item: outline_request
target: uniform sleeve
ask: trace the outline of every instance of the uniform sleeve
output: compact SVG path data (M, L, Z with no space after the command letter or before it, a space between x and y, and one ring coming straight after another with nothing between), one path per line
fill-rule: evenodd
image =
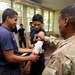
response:
M70 75L75 73L73 71L74 69L75 64L74 66L70 59L65 56L63 55L65 54L59 53L56 55L52 56L52 57L49 62L49 63L44 70L42 74L43 75Z
M51 35L50 37L46 36L45 36L44 40L47 41L49 41L51 43L52 42L53 43L58 47L64 40L57 38Z
M1 41L1 45L2 51L6 50L13 49L12 43L11 38L12 40L10 33L6 33L6 32L2 34L0 41Z

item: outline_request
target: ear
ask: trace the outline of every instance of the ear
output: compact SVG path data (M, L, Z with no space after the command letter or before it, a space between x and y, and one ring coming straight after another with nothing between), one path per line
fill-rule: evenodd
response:
M64 26L67 26L69 22L69 17L67 17L65 18L65 22Z
M7 21L10 17L8 16L6 17Z

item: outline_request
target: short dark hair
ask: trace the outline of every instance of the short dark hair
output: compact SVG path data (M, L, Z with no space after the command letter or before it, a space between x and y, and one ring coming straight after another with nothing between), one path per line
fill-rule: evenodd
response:
M4 11L2 15L2 22L6 22L5 21L8 15L11 19L12 18L14 17L14 15L18 15L18 13L12 9L8 8L5 10Z
M33 22L30 22L30 24L33 24Z
M62 10L60 12L62 20L63 19L67 17L69 18L69 22L73 24L75 24L75 3L73 4L68 6Z
M23 24L20 24L21 27Z
M32 19L33 23L34 21L38 21L42 23L43 23L43 19L41 15L39 14L35 14Z

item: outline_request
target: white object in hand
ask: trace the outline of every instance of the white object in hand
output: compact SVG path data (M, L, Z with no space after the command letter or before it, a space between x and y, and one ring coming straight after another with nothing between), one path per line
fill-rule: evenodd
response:
M20 56L25 56L29 53L24 53Z
M42 48L43 42L41 41L37 41L37 43L35 43L35 46L33 52L33 53L37 54L45 52L44 51Z

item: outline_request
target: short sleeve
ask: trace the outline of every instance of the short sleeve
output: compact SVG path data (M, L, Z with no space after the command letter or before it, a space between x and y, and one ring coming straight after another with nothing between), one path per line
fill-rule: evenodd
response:
M2 51L5 50L13 49L12 42L12 37L10 33L6 32L4 33L3 33L0 40L2 42L0 42L2 50Z

